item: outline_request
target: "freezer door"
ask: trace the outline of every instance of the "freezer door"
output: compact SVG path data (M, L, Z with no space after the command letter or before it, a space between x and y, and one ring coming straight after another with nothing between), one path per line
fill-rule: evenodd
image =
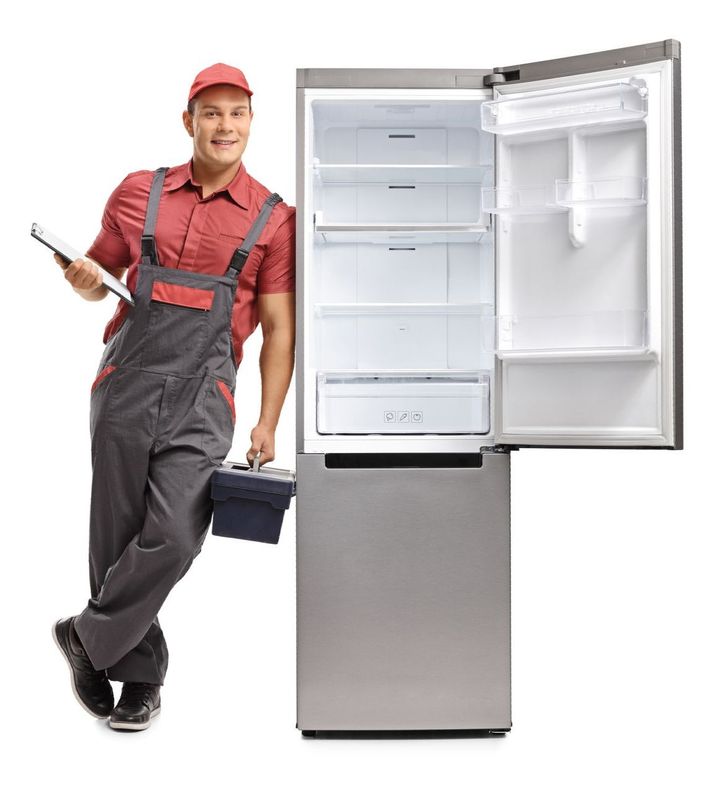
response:
M493 86L493 100L483 103L483 128L495 134L496 182L483 190L483 208L493 216L496 245L496 291L497 339L495 432L497 444L519 446L648 447L680 449L682 441L680 44L670 40L636 47L497 69L485 81Z

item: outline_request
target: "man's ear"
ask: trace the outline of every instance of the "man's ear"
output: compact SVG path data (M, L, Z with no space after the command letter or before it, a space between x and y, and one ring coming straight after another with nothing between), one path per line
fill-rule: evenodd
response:
M192 116L190 114L187 110L183 110L182 117L183 124L187 132L190 137L194 137Z

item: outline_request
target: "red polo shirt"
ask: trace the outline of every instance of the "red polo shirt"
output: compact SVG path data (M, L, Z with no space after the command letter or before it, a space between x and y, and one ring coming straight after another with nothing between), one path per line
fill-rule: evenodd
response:
M201 186L193 180L191 162L171 168L166 174L155 233L160 265L216 275L224 274L235 250L242 242L270 191L249 175L242 163L233 181L225 187L203 199ZM240 365L243 342L258 325L257 294L291 292L295 290L295 208L281 202L275 206L266 225L254 246L240 274L232 316L232 334L236 361ZM141 256L141 239L153 171L145 170L129 174L114 191L107 202L101 222L102 229L86 254L116 274L121 267L127 267L127 287L134 293ZM104 344L120 328L130 307L119 299L117 309L104 330Z

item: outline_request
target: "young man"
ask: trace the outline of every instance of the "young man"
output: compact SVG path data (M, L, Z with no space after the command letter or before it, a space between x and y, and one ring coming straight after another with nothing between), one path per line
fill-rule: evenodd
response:
M156 615L168 594L200 551L211 520L210 477L231 449L235 421L234 396L236 370L242 358L242 344L260 322L264 334L261 354L262 402L259 420L250 433L249 463L260 451L262 464L274 459L274 432L292 374L294 359L294 278L295 210L246 173L242 160L252 122L251 91L241 70L217 63L196 75L182 121L193 142L192 161L176 167L130 173L115 190L106 204L101 231L86 256L64 267L66 278L80 296L92 302L107 296L96 261L119 278L127 269L127 283L136 304L120 302L104 333L105 349L92 387L90 421L93 472L90 523L90 600L81 614L56 622L52 635L70 667L73 691L84 708L117 729L144 730L160 709L160 690L167 668L169 653ZM117 707L109 680L124 681Z

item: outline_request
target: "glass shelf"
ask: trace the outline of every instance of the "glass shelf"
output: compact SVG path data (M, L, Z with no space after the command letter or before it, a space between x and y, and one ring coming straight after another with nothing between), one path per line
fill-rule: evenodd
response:
M323 164L317 163L312 166L315 173L323 183L426 183L449 184L482 184L488 172L492 169L492 164L480 165L420 164Z
M481 243L488 238L490 228L478 225L476 230L455 230L447 231L425 230L417 230L410 232L396 232L361 229L346 229L329 231L316 229L316 238L325 243L332 244L336 243L377 244L387 246L414 246L418 245L459 243L470 244Z
M591 124L630 121L644 118L647 114L647 88L644 81L632 79L630 81L569 90L565 89L528 96L508 96L482 104L482 130L497 134L514 134L559 128L584 126Z
M468 315L493 316L493 305L488 303L450 304L446 303L331 303L314 305L315 313L318 317L364 315L362 316L383 315L451 315L455 316Z

